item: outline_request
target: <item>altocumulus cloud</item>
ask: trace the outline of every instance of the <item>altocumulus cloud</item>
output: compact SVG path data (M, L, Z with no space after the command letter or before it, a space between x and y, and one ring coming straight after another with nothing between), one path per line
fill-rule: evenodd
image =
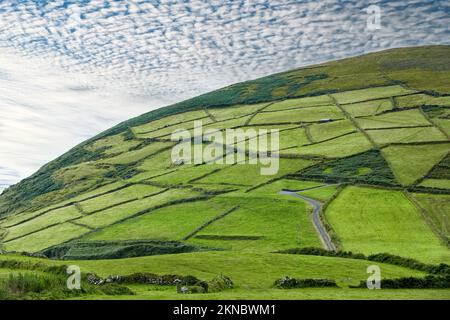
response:
M0 1L0 187L16 182L30 174L43 164L84 139L114 124L131 116L232 83L308 64L392 47L442 43L449 44L450 6L448 1L415 0L411 1L282 1L278 0L220 1L69 1ZM380 6L382 29L374 31L366 30L367 13L364 9L373 4Z

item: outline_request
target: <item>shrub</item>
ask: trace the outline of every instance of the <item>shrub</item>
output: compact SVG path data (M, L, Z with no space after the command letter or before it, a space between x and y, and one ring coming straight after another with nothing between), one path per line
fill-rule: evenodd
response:
M24 295L28 293L42 293L45 291L63 291L65 287L64 281L60 278L47 276L43 276L30 273L21 273L17 274L10 274L8 278L2 281L1 286L4 291L11 295Z
M408 268L427 272L427 273L439 275L450 275L450 266L446 264L442 263L438 265L434 265L428 264L423 263L414 259L401 257L387 253L382 253L378 254L374 254L367 257L368 260L396 265Z
M392 279L382 279L380 284L381 288L396 289L446 289L450 288L450 276L441 276L429 275L423 278L411 277L407 277ZM365 281L361 281L359 285L355 286L349 286L352 288L365 288L367 285Z
M307 247L303 248L295 248L278 251L278 253L294 254L313 255L322 256L337 257L357 259L366 259L365 255L360 253L354 253L350 251L329 251L325 249L321 248L311 247Z
M218 292L233 288L233 284L232 280L228 277L223 275L218 275L210 281L208 283L208 291L211 292Z
M277 253L312 255L336 257L359 259L366 259L366 260L384 263L400 266L407 268L426 272L431 274L440 275L450 275L450 266L443 263L437 265L427 264L421 262L411 258L406 258L387 253L382 253L370 255L367 258L364 254L358 253L354 253L350 251L338 251L336 252L314 247L307 247L303 248L295 248L279 251Z
M338 287L335 281L336 280L328 279L297 279L286 276L286 277L281 278L276 280L274 285L279 288L287 289L296 288L300 288L323 287Z

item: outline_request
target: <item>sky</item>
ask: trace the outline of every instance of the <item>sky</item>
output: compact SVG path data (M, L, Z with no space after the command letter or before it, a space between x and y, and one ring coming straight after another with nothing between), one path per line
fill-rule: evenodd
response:
M296 1L282 0L220 1L114 1L110 0L0 1L0 190L30 175L40 167L84 140L130 117L234 83L310 64L396 47L432 44L450 44L450 2L446 0L438 1L416 0L408 1Z

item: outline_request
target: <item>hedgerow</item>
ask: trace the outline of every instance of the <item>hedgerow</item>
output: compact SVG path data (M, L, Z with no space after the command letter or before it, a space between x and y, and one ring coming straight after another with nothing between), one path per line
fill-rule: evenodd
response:
M335 280L329 279L297 279L286 276L276 280L274 284L275 287L285 289L301 288L324 287L338 287Z
M387 253L374 254L367 256L361 253L354 253L350 251L329 251L322 248L310 247L303 248L295 248L278 251L276 253L289 254L293 254L312 255L321 256L336 257L356 259L360 259L383 263L390 264L421 271L434 275L441 276L450 276L450 266L443 263L436 265L424 263L411 258L407 258Z
M450 288L450 275L444 276L428 275L423 278L413 277L407 277L392 279L380 279L380 287L383 289L446 289ZM366 288L367 286L366 281L361 281L359 285L355 286L350 286L350 288Z

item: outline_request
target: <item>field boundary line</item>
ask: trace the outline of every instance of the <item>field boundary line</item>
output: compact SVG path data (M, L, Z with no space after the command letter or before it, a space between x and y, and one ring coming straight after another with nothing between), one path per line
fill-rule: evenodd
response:
M310 146L322 143L331 141L348 135L353 134L358 132L357 128L356 130L355 130L341 134L340 135L329 138L322 140L313 142L313 143L303 145L300 147L306 146Z
M428 210L422 207L418 201L405 189L403 192L405 196L409 201L420 213L420 214L424 221L430 228L443 244L449 248L450 248L450 242L444 234L440 232L440 231L430 217L429 214Z
M189 183L193 183L206 177L213 174L218 172L222 170L222 168L217 168L200 176L192 179L187 182ZM203 164L206 165L208 164Z
M310 143L310 145L316 143L316 142L313 137L310 130L310 125L306 125L302 124L302 128L304 128L305 132L305 134L307 138Z
M72 201L66 204L52 208L51 208L40 213L32 217L28 218L16 223L7 226L7 228L10 228L32 220L52 211L69 207L77 203L93 199L107 194L115 192L130 186L134 184L132 183L127 183L127 184L114 189L88 197L80 201Z
M90 230L94 230L96 229L86 224L81 223L75 220L69 220L71 221L66 221L77 226L83 227L88 229Z
M246 121L244 124L244 126L247 126L255 116L266 108L275 103L276 102L272 102L258 109L252 114L251 115Z
M419 107L419 110L424 117L435 127L444 134L447 138L448 139L450 139L450 135L439 125L435 122L433 120L431 117L429 117L427 113L423 111L422 107Z
M73 218L62 222L54 223L39 229L29 232L13 238L12 238L2 242L7 243L8 243L12 241L20 239L33 234L37 233L56 226L61 225L65 223L70 223L74 220L76 220L80 218L81 217L76 217L78 218ZM87 228L86 226L77 225L79 226Z
M448 152L431 167L426 174L419 178L414 181L410 186L413 187L418 187L418 185L426 179L430 177L429 176L434 169L439 166L441 162L447 158L450 154L450 151Z
M263 111L261 112L267 113L280 112L294 110L308 109L322 107L333 106L332 102L330 102L330 103L318 105L301 107L293 107L284 109L276 110L271 110ZM284 100L272 103L273 104L279 103L285 101L289 99L286 99ZM301 98L290 98L293 99L303 99Z
M406 126L397 126L387 127L369 128L368 128L363 129L369 131L384 130L399 129L403 129L420 128L430 128L435 127L431 124L429 125L424 125Z
M194 236L199 232L207 227L213 223L227 216L239 208L239 205L237 205L226 211L216 216L199 227L189 234L183 238L182 237L182 241L186 241L193 237Z
M352 122L352 123L366 138L371 144L372 145L374 149L379 150L379 147L375 142L364 129L362 129L353 117L340 105L336 98L329 94L328 95L332 100L336 106L340 109L344 116L345 117Z
M209 117L213 122L217 122L217 119L213 116L215 115L211 114L206 106L204 106L203 109L204 111Z
M202 119L209 118L209 117L206 113L206 115L202 117L184 121L182 121L172 124L161 127L157 129L145 131L137 133L137 135L144 134L146 134L158 131L162 129L170 128L171 127L182 124L191 122ZM154 121L152 121L145 124L149 124ZM181 114L186 112L182 112L178 114ZM191 111L195 111L197 110L193 110ZM161 119L157 119L155 120L159 120ZM200 110L202 109L197 109Z
M387 99L398 97L408 96L423 93L422 91L418 91L415 89L409 88L405 88L410 90L414 90L417 92L401 94L383 97L371 99L362 100L353 102L345 103L340 103L340 104L345 106L355 104L373 101ZM376 87L371 87L360 89L354 89L357 90L361 90L374 88L387 87L385 86L374 86ZM332 94L348 92L349 91L355 91L353 90L347 90L345 91L333 93Z

